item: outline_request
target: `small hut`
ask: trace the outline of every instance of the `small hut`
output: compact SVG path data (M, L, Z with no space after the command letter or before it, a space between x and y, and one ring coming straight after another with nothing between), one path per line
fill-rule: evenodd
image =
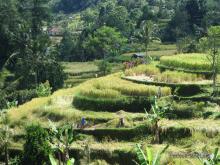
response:
M144 57L144 55L139 53L136 53L132 55L131 58L134 59L143 59Z

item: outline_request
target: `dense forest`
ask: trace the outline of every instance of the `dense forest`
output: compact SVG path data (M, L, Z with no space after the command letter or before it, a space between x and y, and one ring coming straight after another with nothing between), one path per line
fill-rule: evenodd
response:
M220 0L0 0L0 164L7 164L42 165L46 164L59 165L88 165L132 165L136 164L145 165L181 164L210 165L219 165L220 157L218 150L220 143L220 78L219 74L220 58Z

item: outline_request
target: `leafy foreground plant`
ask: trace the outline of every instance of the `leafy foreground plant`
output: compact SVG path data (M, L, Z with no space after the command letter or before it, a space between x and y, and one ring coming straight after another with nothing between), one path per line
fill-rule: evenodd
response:
M58 157L58 163L54 156L56 154L50 154L49 157L50 161L52 165L62 165L60 164L67 165L73 165L75 161L75 159L69 157L69 151L71 144L75 141L75 137L73 129L73 127L69 125L66 125L62 127L59 129L50 121L50 131L52 135L51 145L54 153L57 153Z
M210 158L204 159L199 158L203 165L220 165L220 157L219 150L220 149L216 148L213 154L212 154L208 157Z
M5 165L8 165L9 163L9 153L8 148L10 145L10 141L13 133L10 129L8 125L9 124L9 120L7 114L4 112L0 112L0 124L2 124L2 127L0 128L0 152L3 152L4 153L5 161ZM2 148L3 151L1 151Z
M49 143L49 139L50 137L48 133L48 131L43 128L38 124L36 125L31 125L26 128L25 142L24 147L24 151L23 160L22 164L35 165L40 165L47 164L49 163L49 159L48 156L51 152L51 148Z
M152 151L148 146L146 149L146 153L145 155L145 151L143 151L140 144L136 144L136 150L137 156L139 163L135 162L137 165L158 165L160 164L160 160L162 156L162 153L163 155L168 148L170 146L168 145L160 151L154 156Z
M165 113L169 107L165 107L163 108L159 107L158 103L157 102L157 97L155 97L154 102L154 104L152 106L152 113L148 113L146 110L146 116L150 123L152 124L152 128L154 132L155 136L154 140L156 143L160 143L160 133L159 126L158 124L160 120L164 117L165 117Z

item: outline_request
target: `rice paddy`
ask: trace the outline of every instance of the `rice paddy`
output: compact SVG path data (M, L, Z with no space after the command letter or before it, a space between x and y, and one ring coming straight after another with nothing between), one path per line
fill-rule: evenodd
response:
M173 164L180 165L192 162L196 165L200 165L197 157L183 158L178 156L194 155L195 151L202 153L205 151L210 152L220 144L219 118L213 117L220 112L219 105L206 102L174 101L171 96L172 92L169 87L160 87L162 97L159 106L171 105L170 114L178 116L173 118L164 118L159 121L160 130L163 135L163 143L158 145L152 144L153 134L148 132L143 135L134 133L135 128L142 125L148 126L146 115L141 107L143 103L146 108L145 102L138 100L137 104L132 104L139 110L134 113L126 112L126 108L114 109L114 100L121 101L123 106L130 102L129 98L137 98L141 97L146 98L152 97L158 94L159 86L139 84L121 78L123 75L132 77L139 76L147 76L156 82L172 83L176 84L193 82L192 83L211 81L206 79L204 75L175 71L166 70L162 72L157 66L158 62L153 62L148 65L141 65L127 70L123 73L121 72L98 78L93 77L87 79L86 76L90 70L93 74L97 71L93 64L89 65L88 69L79 69L70 65L66 71L74 76L74 78L86 78L77 86L59 90L50 96L41 98L37 98L27 103L16 108L10 109L8 113L10 121L10 127L14 130L17 137L24 135L24 128L33 123L38 123L47 129L48 125L48 119L52 121L58 126L69 123L75 126L80 122L83 117L87 122L87 127L83 129L84 133L79 133L79 138L71 147L71 152L75 152L84 151L85 142L89 144L91 155L96 155L96 159L108 160L113 158L117 160L120 165L126 157L129 161L135 157L134 147L136 143L141 143L144 147L149 146L155 152L162 148L167 144L171 145L161 161L162 164ZM99 101L96 103L105 105L104 110L99 107L94 109L88 108L84 109L74 106L74 100L79 96L92 100ZM12 148L21 148L23 143L22 139L17 141L12 141ZM124 127L118 126L122 117L124 120ZM89 103L82 99L82 104L89 104ZM107 111L112 106L114 111ZM166 57L178 57L179 55ZM98 137L103 136L100 141ZM91 102L90 105L94 104L96 102ZM98 134L93 134L96 130ZM130 139L130 135L135 136ZM206 118L202 117L207 114ZM102 163L107 161L101 161ZM190 57L190 55L185 56Z
M147 97L156 95L158 91L158 87L154 86L150 86L142 85L123 80L120 78L120 74L116 74L105 77L97 79L80 87L79 93L82 95L89 97L98 98L117 98L123 96L145 96ZM163 87L165 88L161 88L162 97L163 96L167 96L171 94L171 89L167 87Z
M136 67L129 69L125 71L125 76L130 77L139 77L143 79L146 77L149 77L149 81L159 82L168 83L194 83L199 82L210 83L210 81L205 78L206 77L200 74L187 73L178 71L170 71L160 72L160 69L156 67L157 63L152 63L154 64L144 65L140 65Z
M190 53L192 54L181 54L170 56L165 56L161 57L160 61L160 65L165 66L169 68L178 69L186 70L197 71L211 71L211 67L210 62L208 59L206 54Z

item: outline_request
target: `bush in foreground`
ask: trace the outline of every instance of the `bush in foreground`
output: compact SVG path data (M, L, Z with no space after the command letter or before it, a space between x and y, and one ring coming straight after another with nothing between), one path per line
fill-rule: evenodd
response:
M51 148L48 141L49 135L47 131L40 126L38 125L31 125L26 128L26 134L25 139L26 141L24 145L24 149L23 164L36 165L49 164L49 156L48 156L51 152Z

